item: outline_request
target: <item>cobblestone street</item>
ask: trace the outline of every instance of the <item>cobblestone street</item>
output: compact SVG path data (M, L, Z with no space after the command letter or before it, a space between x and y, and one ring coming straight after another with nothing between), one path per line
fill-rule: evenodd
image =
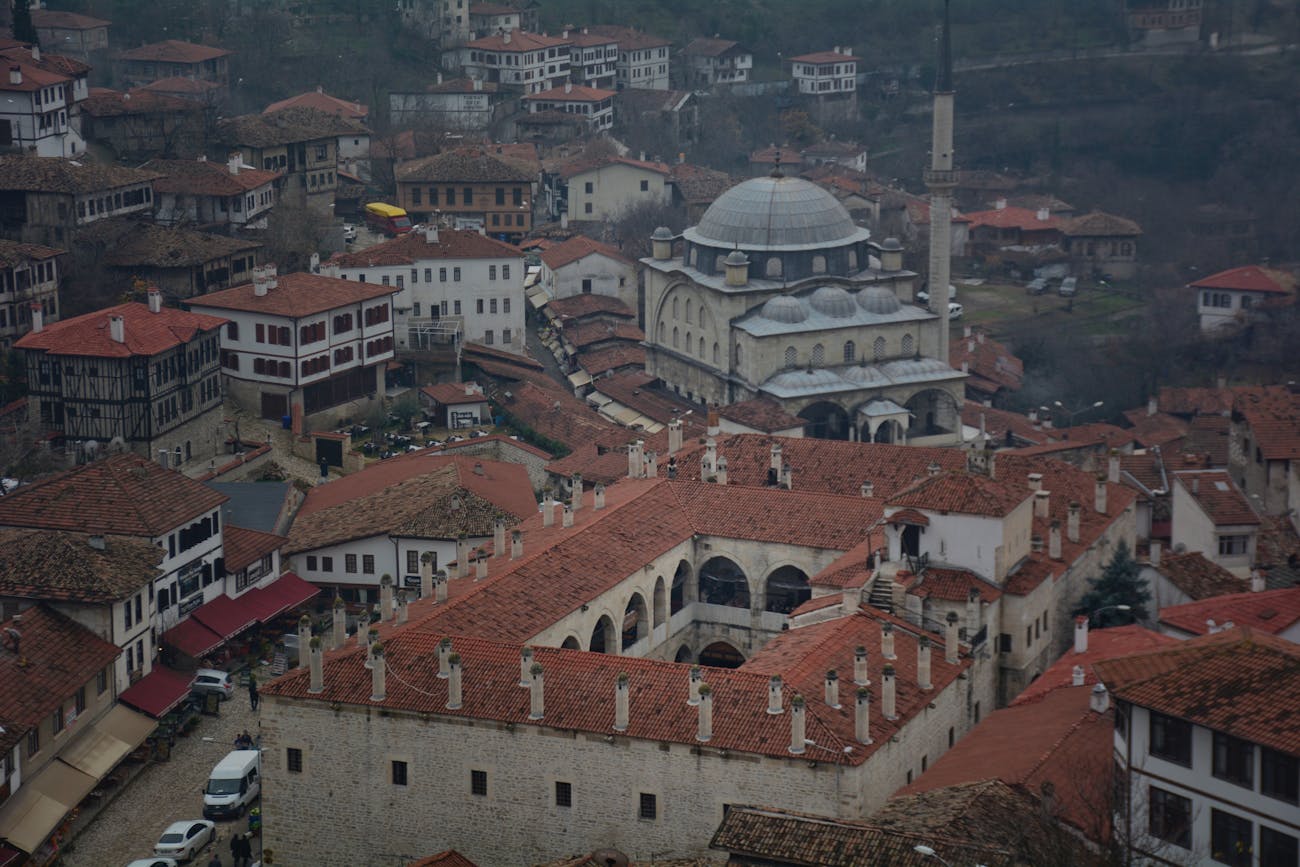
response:
M240 686L230 700L221 703L220 717L204 716L188 737L178 737L169 761L155 763L136 777L90 824L66 851L60 863L66 867L121 867L134 859L149 857L161 832L173 821L202 818L202 791L212 767L231 749L235 738L245 729L257 738L259 722L250 708L247 690ZM216 849L224 865L230 865L230 834L247 830L247 817L234 820L217 823ZM208 849L191 863L206 866L212 850ZM270 679L269 666L257 669L259 683ZM260 837L253 837L254 861L260 851Z

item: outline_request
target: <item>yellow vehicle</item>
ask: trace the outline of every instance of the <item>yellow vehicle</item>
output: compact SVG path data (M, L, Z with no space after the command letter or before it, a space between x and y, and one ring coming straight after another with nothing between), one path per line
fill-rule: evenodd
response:
M376 230L386 235L393 237L409 232L412 227L411 221L404 209L384 203L377 202L365 204L365 217L367 224Z

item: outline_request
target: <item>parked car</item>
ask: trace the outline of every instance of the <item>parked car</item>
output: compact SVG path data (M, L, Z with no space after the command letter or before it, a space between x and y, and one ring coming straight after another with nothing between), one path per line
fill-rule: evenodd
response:
M190 861L215 839L215 822L197 819L174 822L163 832L155 846L155 853L161 856L173 857L179 862Z
M352 243L356 241L358 236L357 227L353 224L345 222L343 225L343 238L346 243Z
M178 863L175 859L169 858L148 858L134 860L125 866L128 867L177 867Z
M215 819L234 818L240 816L260 795L260 751L253 749L237 749L225 756L214 768L204 789L204 803L203 814L205 818Z
M949 302L948 309L950 321L951 320L961 319L964 312L964 308L960 303L954 302Z
M915 294L915 299L923 304L928 305L929 299L929 295L928 291L923 289ZM948 290L948 296L950 301L956 298L956 289L954 285L949 284Z
M213 693L218 694L223 701L229 699L234 695L235 685L232 677L228 672L212 669L199 669L195 674L194 680L191 685L191 693L203 695Z
M1062 297L1067 297L1074 296L1077 291L1077 278L1071 276L1064 279L1058 288L1058 294Z
M1028 283L1026 288L1027 294L1036 296L1045 294L1048 290L1048 279L1039 277L1034 279Z

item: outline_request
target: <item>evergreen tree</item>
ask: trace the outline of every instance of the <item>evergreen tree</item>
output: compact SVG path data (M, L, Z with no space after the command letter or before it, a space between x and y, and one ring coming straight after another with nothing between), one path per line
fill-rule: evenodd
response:
M1140 578L1140 566L1133 558L1126 542L1121 540L1113 556L1099 577L1089 581L1090 589L1082 599L1075 615L1088 615L1098 612L1092 625L1099 628L1144 620L1149 617L1146 605L1152 598L1146 582ZM1118 605L1128 606L1130 611L1119 610Z
M15 40L26 43L38 44L37 34L31 16L30 0L14 0L13 8L12 33Z

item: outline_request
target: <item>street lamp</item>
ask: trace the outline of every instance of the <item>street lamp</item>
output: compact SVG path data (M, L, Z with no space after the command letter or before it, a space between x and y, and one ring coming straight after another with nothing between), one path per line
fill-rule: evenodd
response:
M1109 605L1095 610L1088 615L1089 620L1089 624L1091 624L1092 618L1099 614L1108 610L1117 610L1125 612L1131 612L1131 606L1126 604L1116 604L1114 605Z
M953 867L947 861L939 856L933 848L922 844L918 844L913 847L914 851L924 857L931 858L945 865L945 867Z
M1104 405L1104 401L1099 400L1091 405L1072 411L1065 407L1061 401L1058 400L1053 402L1056 407L1067 413L1068 419L1068 427L1072 427L1074 418L1079 414L1100 408Z

